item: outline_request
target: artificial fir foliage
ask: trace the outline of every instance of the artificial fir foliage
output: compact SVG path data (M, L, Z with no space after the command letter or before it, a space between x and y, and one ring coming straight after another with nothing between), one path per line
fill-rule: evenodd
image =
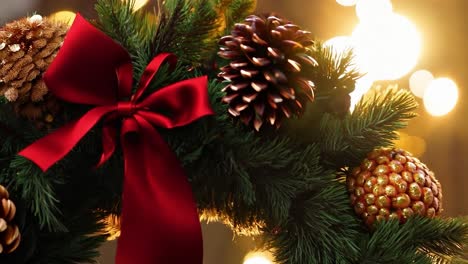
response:
M210 66L216 61L222 68L230 62L215 59L217 40L231 31L236 23L242 23L251 13L254 0L172 0L160 1L157 13L133 12L131 5L119 0L98 0L96 7L99 19L95 23L102 31L119 43L129 52L134 66L134 80L138 80L151 59L162 52L176 53L180 61L174 71L162 69L149 87L153 92L174 82L206 74L210 77L208 92L214 115L180 128L159 131L186 170L201 217L222 220L240 234L263 235L265 249L272 251L280 264L337 263L446 263L460 259L468 242L468 221L464 218L424 218L417 215L408 218L404 224L394 221L377 221L370 231L361 221L350 204L345 175L348 169L359 165L369 152L380 147L390 147L397 134L415 114L416 102L409 92L402 89L382 89L364 98L351 113L347 110L347 96L354 88L354 82L360 75L349 67L353 52L338 55L316 40L307 52L316 62L302 74L314 84L316 100L300 120L291 119L285 128L274 132L261 134L233 120L223 99L227 94L221 90L227 85L217 81L217 71ZM123 159L120 149L102 168L94 169L102 151L100 129L92 130L63 160L44 173L31 162L16 155L20 150L47 134L26 119L18 118L12 105L4 97L0 109L0 182L14 192L25 209L23 239L18 250L24 245L30 252L20 255L0 255L0 263L44 263L53 264L95 262L98 246L117 230L106 227L106 221L120 215L123 171ZM88 106L64 105L65 121L80 117Z
M351 101L350 93L354 91L356 80L363 76L356 67L353 62L354 55L351 49L346 50L339 54L329 46L328 47L322 43L318 42L310 52L310 55L316 59L317 63L311 71L307 75L313 79L317 88L315 92L315 103L321 111L334 114L340 117L345 117L349 112Z

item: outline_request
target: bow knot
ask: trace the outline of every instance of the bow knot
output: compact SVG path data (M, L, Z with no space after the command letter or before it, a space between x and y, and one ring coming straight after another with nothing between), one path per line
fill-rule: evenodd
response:
M120 117L130 117L134 115L134 114L137 110L137 106L131 101L125 101L121 102L118 102L117 107L117 113L118 113Z
M189 183L177 158L154 127L172 128L186 125L204 116L213 114L207 94L207 77L195 78L178 82L153 92L146 96L145 91L158 70L163 63L169 63L172 69L176 64L176 56L166 53L160 54L151 61L142 75L138 88L132 97L131 93L133 77L131 60L128 52L110 38L95 28L78 14L58 54L44 75L44 79L50 91L58 98L67 102L91 105L95 106L80 118L67 124L22 150L19 154L33 161L44 171L68 154L73 148L99 121L104 119L103 134L103 150L100 165L109 159L116 147L117 135L118 130L115 126L115 122L106 122L121 117L125 117L121 123L120 136L125 168L122 199L122 222L116 257L116 264L134 264L174 263L181 264L190 263L201 264L203 251L200 225L196 206ZM131 97L130 101L122 100Z

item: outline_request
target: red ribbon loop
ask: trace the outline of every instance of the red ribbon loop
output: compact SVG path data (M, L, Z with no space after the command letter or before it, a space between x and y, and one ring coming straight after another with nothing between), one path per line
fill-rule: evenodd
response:
M35 142L23 150L19 154L33 161L44 171L64 157L100 120L104 119L102 136L103 140L103 152L98 167L108 160L116 149L117 135L114 119L122 119L120 140L122 144L125 166L124 188L122 200L122 223L116 258L116 264L202 263L202 243L201 230L196 205L186 176L177 158L154 127L172 128L186 125L204 116L213 114L207 94L207 77L194 78L175 83L150 94L146 97L143 96L152 79L162 64L167 63L174 69L177 60L175 56L167 53L158 55L150 62L142 76L137 90L132 97L132 66L129 54L109 37L92 26L78 14L61 49L45 74L44 79L50 91L60 99L71 103L88 104L96 106L77 120L69 123Z

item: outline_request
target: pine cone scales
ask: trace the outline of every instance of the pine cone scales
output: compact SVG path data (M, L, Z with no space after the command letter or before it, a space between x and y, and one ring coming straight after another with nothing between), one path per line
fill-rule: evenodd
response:
M0 197L1 201L0 212L0 253L10 253L14 251L18 247L20 243L21 237L18 226L11 223L15 216L16 212L16 207L14 203L9 199L9 193L4 187L0 185Z
M58 112L58 103L56 99L48 93L48 90L42 78L43 73L46 71L61 46L69 25L61 23L52 22L37 15L28 18L24 18L10 23L0 29L0 95L4 96L14 107L15 111L22 116L35 121L37 125L47 122L52 116Z
M283 118L289 118L294 115L299 116L304 112L304 108L307 101L314 101L314 83L301 75L304 67L316 65L316 61L306 54L309 46L313 44L309 32L301 30L298 26L272 15L265 17L251 15L242 23L236 24L231 34L220 39L220 47L219 56L232 61L229 65L222 67L219 77L231 83L224 88L226 94L222 102L229 104L229 113L235 117L240 117L241 121L247 125L252 124L257 131L266 123L279 127Z

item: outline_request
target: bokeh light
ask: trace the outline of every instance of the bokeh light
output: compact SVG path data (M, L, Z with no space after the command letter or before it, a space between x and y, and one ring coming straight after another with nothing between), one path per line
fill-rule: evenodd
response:
M272 260L273 258L270 252L251 252L249 253L248 253L244 259L244 260L243 264L274 264Z
M390 0L358 0L356 4L356 13L358 17L361 21L370 20L376 20L381 19L386 16L392 14L393 7Z
M426 70L418 70L413 73L410 78L409 81L410 90L414 93L413 94L421 98L423 98L426 89L429 85L434 79L434 77L431 72L430 72Z
M357 2L359 0L336 0L337 3L343 6L354 6Z
M54 20L61 21L69 24L70 25L72 24L76 16L75 12L64 10L63 11L59 11L50 15L50 18Z
M342 53L350 49L353 49L354 45L352 41L352 38L348 36L336 36L324 42L324 45L328 47L332 47L335 53Z
M127 2L134 1L134 3L133 10L136 11L140 9L147 4L149 0L123 0L121 1Z
M442 116L448 114L455 107L458 100L458 88L455 82L448 78L437 78L432 81L428 86L424 94L424 104L426 109L428 113L434 116Z
M355 88L355 90L350 94L351 98L351 102L350 111L352 112L357 104L365 94L369 91L373 84L374 80L367 76L364 76L356 81Z
M405 149L411 153L416 157L420 157L426 152L426 148L427 146L426 141L422 138L417 136L413 136L402 132L399 132L399 139L394 141L394 145L399 148Z
M421 38L419 33L414 24L406 18L397 14L384 17L378 20L365 22L361 21L355 29L352 35L352 40L355 45L356 64L360 70L371 76L375 80L392 80L399 79L410 71L417 64L421 48Z

